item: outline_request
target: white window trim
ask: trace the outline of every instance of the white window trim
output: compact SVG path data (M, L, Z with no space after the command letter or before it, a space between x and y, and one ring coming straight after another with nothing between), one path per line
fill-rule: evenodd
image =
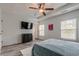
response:
M63 30L74 30L75 31L74 34L75 32L75 37L73 38L64 37L63 38L62 33L61 34L61 39L65 39L72 40L76 40L77 36L77 26L76 22L77 24L77 19L69 19L71 20L75 20L75 27L72 28L74 29L65 29L67 28L63 29L61 28L61 33L62 31ZM64 21L60 22L62 23ZM64 20L67 21L69 20ZM61 24L61 25L62 25L63 24Z
M44 30L44 24L40 25L39 26L39 36L44 36L45 35Z

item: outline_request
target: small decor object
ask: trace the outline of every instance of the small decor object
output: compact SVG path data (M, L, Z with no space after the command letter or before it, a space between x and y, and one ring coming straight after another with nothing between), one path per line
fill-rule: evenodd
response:
M53 30L53 24L49 24L48 26L48 30Z

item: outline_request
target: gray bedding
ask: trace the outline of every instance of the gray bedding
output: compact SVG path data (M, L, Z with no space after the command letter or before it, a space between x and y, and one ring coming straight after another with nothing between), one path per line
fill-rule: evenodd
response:
M33 56L79 56L79 43L67 41L55 39L48 39L50 40L46 40L38 43L33 46L32 53Z

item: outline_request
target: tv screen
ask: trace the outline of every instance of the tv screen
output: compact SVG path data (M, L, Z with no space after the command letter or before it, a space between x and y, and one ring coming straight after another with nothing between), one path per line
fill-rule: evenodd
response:
M21 28L24 29L28 29L28 22L26 22L22 21L21 24Z

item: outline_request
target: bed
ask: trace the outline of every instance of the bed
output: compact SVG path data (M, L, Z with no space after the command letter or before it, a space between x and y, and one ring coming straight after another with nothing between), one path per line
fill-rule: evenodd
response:
M79 56L79 43L68 41L61 40L55 39L49 39L35 44L34 45L32 49L32 56Z

